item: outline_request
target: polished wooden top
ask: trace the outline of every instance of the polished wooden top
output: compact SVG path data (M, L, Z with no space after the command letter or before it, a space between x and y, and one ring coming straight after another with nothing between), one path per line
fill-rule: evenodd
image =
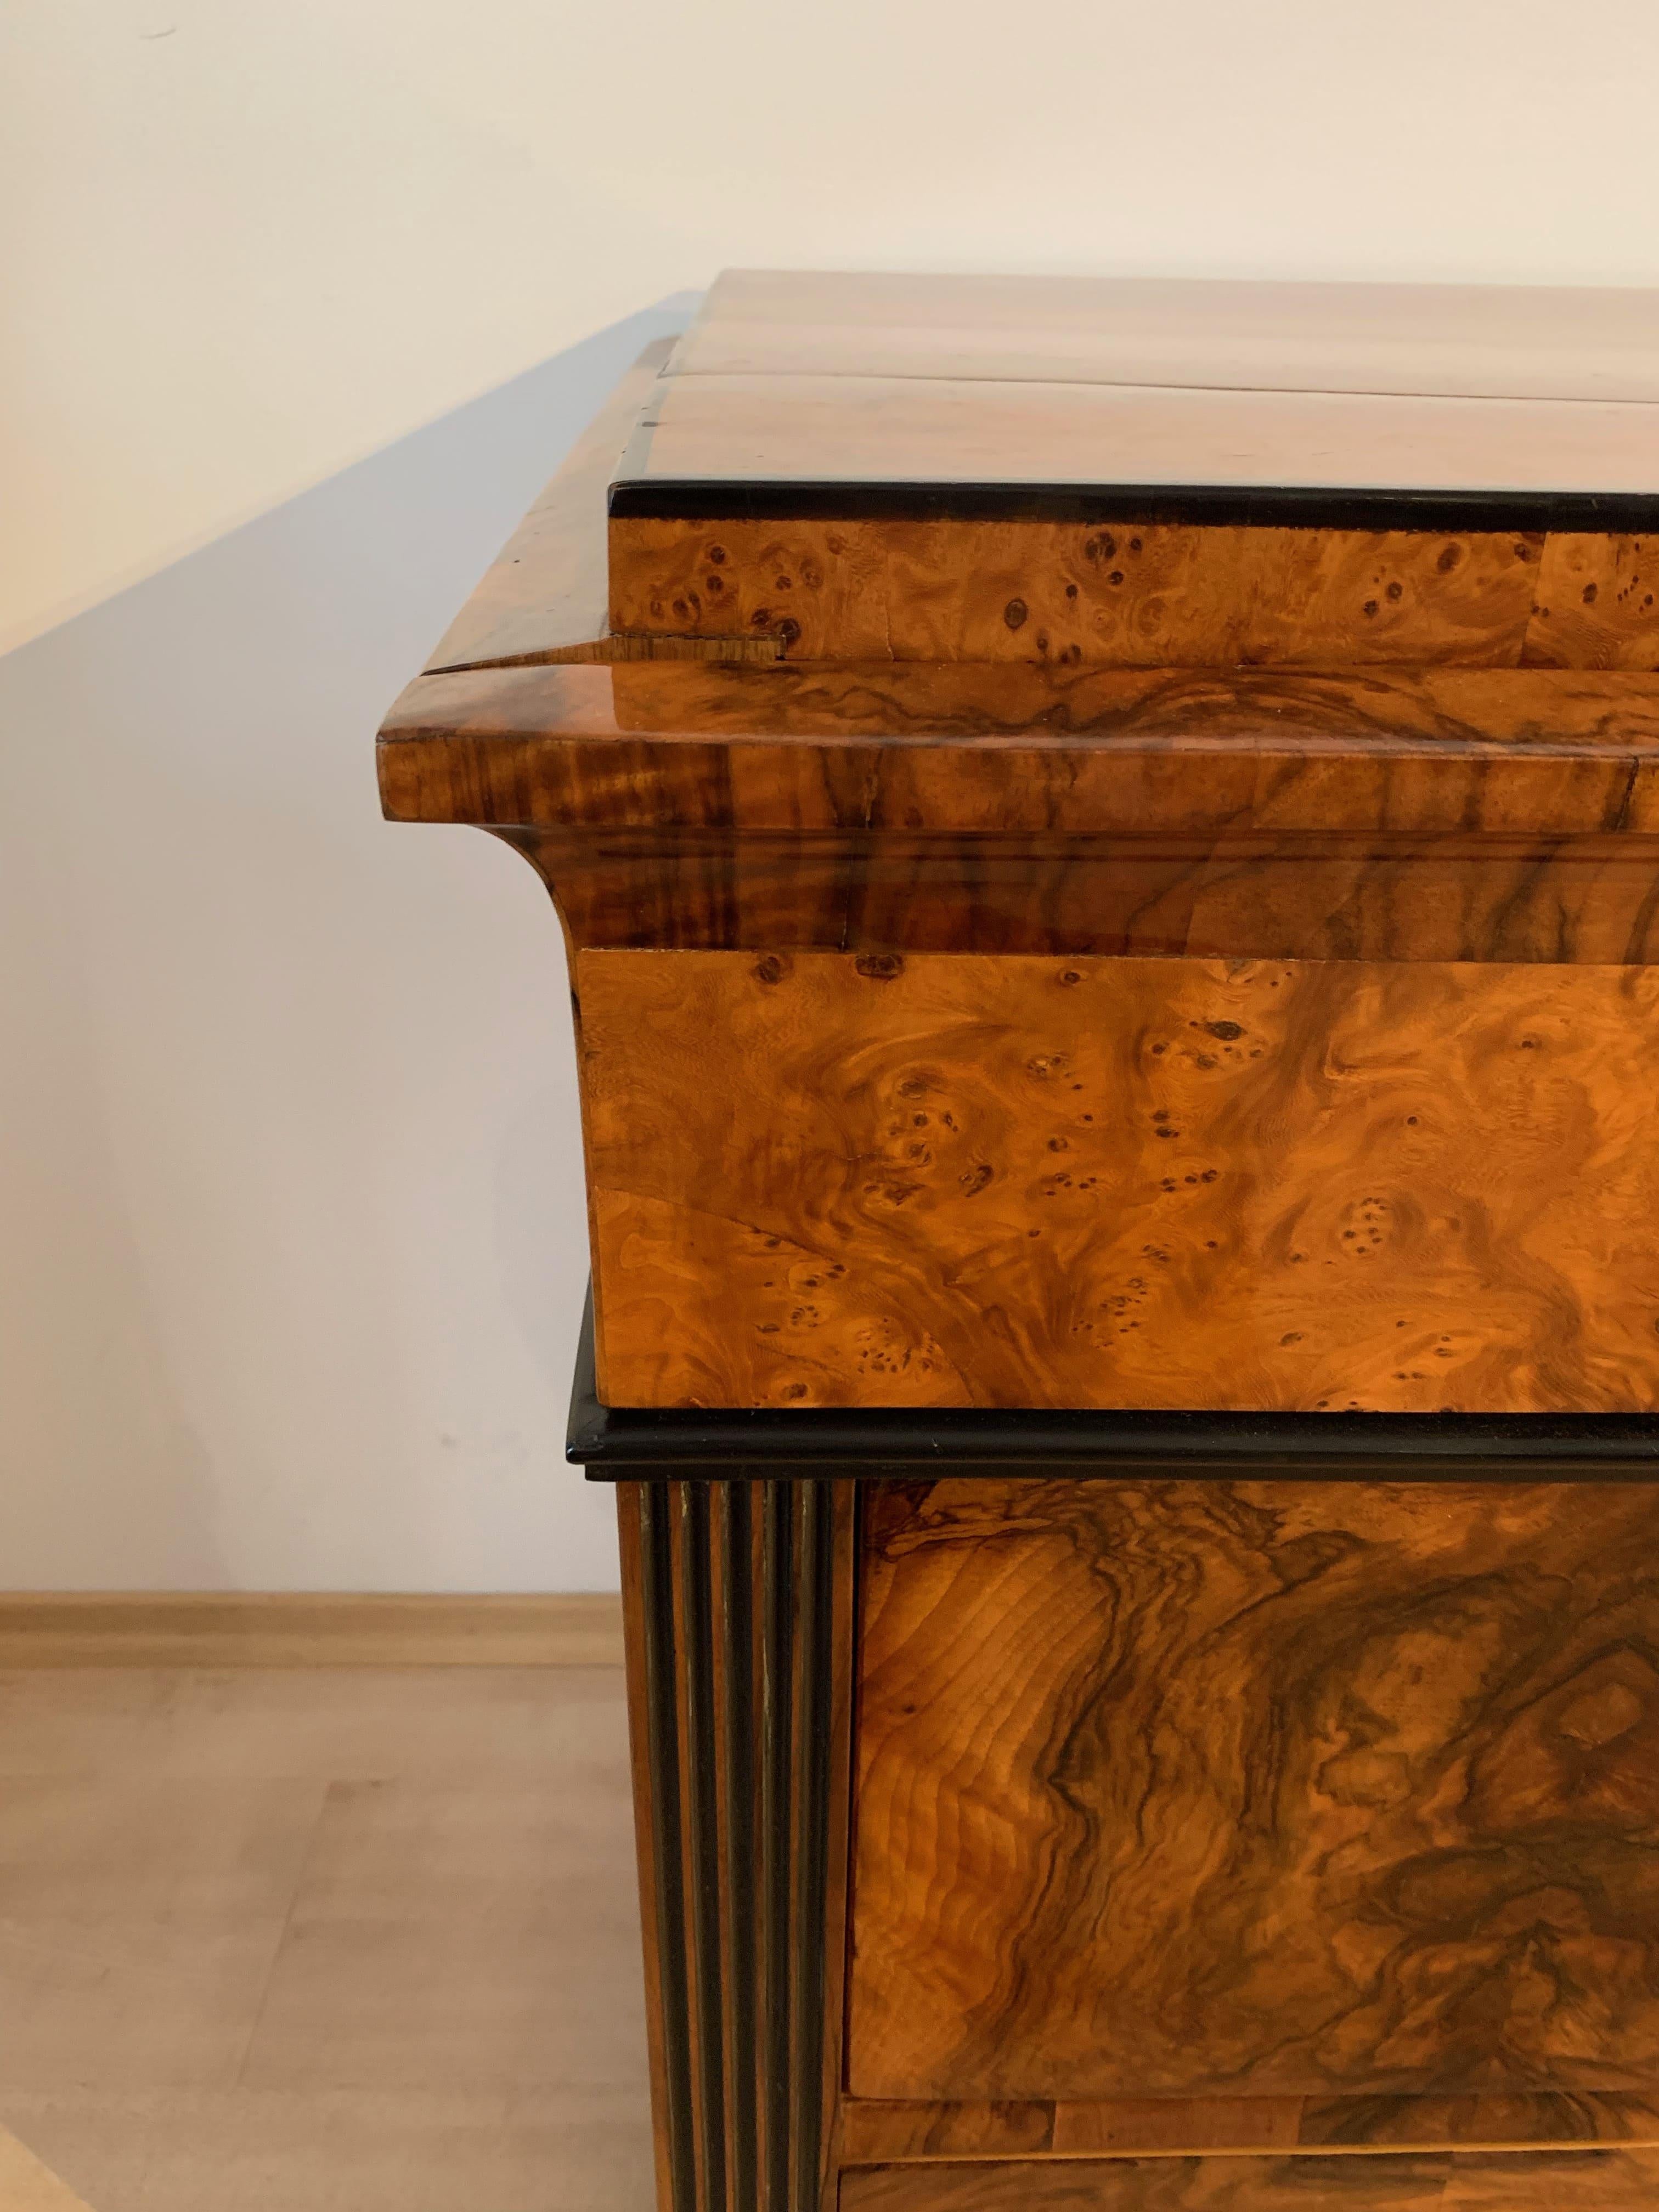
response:
M1659 531L1659 292L728 272L684 338L642 355L439 644L428 672L564 661L683 658L726 661L1066 659L1097 665L1525 664L1640 671L1659 665L1659 604L1649 550Z
M647 347L575 442L564 465L544 489L428 659L428 671L520 664L527 659L592 659L607 632L606 502L620 454L672 349L666 338Z
M978 510L977 487L1006 487L1030 495L1006 502L1006 511L1049 511L1045 491L1476 493L1533 496L1533 504L1495 509L1522 527L1594 526L1597 510L1576 505L1562 512L1537 495L1659 495L1659 404L1650 402L1474 398L798 374L787 375L669 375L660 380L623 463L612 513L857 513L908 506L890 495L903 487L947 489L946 511ZM1218 520L1362 520L1351 503L1255 501L1155 502L1139 513ZM1411 517L1393 502L1377 517L1382 527ZM711 489L717 497L689 501L680 488ZM1425 527L1447 516L1440 502L1425 514Z
M696 322L674 350L675 375L843 375L1503 398L1659 402L1659 293L1651 289L1127 279L1063 276L726 270L714 283Z
M1659 293L1638 291L734 272L720 278L652 397L622 466L614 512L674 513L676 488L711 487L753 497L770 487L772 512L797 513L806 489L843 513L862 510L856 488L978 488L1659 495Z

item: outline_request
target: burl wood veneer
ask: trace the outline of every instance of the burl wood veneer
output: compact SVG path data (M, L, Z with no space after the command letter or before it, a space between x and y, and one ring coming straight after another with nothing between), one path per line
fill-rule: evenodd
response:
M1641 2091L1659 2081L1659 1492L1651 1486L1056 1480L896 1483L871 1497L865 1513L848 2082L854 2096L944 2098L1480 2095Z
M1545 669L1336 675L975 669L799 672L652 664L428 678L387 725L382 772L392 811L495 825L548 876L575 945L591 1153L602 1386L614 1402L1180 1404L1603 1411L1653 1404L1655 1240L1645 1097L1650 1094L1659 678ZM1453 1314L1456 1364L1391 1356L1390 1270L1419 1350ZM1331 1253L1275 1243L1311 1193ZM1345 1241L1378 1261L1355 1328L1346 1289ZM842 1288L801 1309L772 1251ZM954 1116L896 1130L900 1080ZM1206 1021L1250 1026L1243 1053L1194 1048ZM1200 1184L1202 1206L1170 1205L1170 1144ZM1391 1234L1374 1245L1344 1209L1386 1206ZM1073 1060L1071 1088L1038 1084L1031 1062ZM1246 1355L1224 1372L1209 1356L1218 1340ZM1106 1318L1127 1297L1139 1335Z
M1659 1482L969 1476L746 1480L736 1429L725 1478L635 1479L620 1488L664 2203L678 2209L951 2206L1386 2206L1396 2180L1437 2205L1641 2207L1659 2172Z
M1559 2151L1502 2155L1382 2154L1349 2159L1191 2157L850 2169L842 2178L840 2212L1648 2212L1659 2184L1659 2152L1577 2154Z
M1641 1412L1659 1395L1659 1161L1652 1121L1659 1078L1659 970L1641 968L1129 960L893 955L586 952L577 955L604 1383L621 1403L1267 1408Z
M1659 538L1626 534L1485 532L1002 520L980 522L720 520L700 525L646 518L612 524L610 622L614 629L693 641L776 639L777 658L908 662L1034 660L1066 666L1537 665L1652 670L1659 666Z
M389 816L487 827L538 869L565 927L577 1023L595 1293L571 1452L618 1480L661 2212L1637 2212L1659 2193L1659 295L738 275L720 280L693 330L635 367L385 723L379 760Z
M381 784L395 817L477 822L517 846L550 883L577 958L601 1390L614 1403L1640 1412L1656 1404L1659 1245L1643 1098L1653 1085L1646 968L1659 942L1659 407L1651 302L1635 294L1586 296L1565 338L1548 301L1401 292L1373 304L1405 337L1365 365L1358 298L1189 288L921 285L913 313L878 281L737 278L718 285L696 331L629 377L386 725ZM1242 1055L1188 1050L1206 1020L1250 1028ZM1019 299L1034 317L1018 374L1000 319ZM1030 1074L1067 1061L1069 1089Z

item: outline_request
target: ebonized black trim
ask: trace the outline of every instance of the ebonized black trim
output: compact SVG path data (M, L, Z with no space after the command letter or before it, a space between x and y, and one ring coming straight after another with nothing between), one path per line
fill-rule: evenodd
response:
M789 2212L793 2104L789 2060L793 1979L791 1958L792 1874L790 1776L794 1755L793 1634L796 1589L788 1492L777 1482L767 1482L760 1488L762 1611L760 1765L759 1999L763 2026L757 2048L764 2057L759 2094L764 2130L764 2203L768 2212Z
M641 1489L640 1505L642 1643L647 1729L647 1762L651 1802L652 1867L660 1990L667 2157L671 2186L669 2212L699 2212L695 2158L694 2060L688 1967L688 1930L681 1847L682 1821L672 1539L668 1517L672 1492L653 1486Z
M1334 1480L1659 1480L1659 1416L1156 1413L892 1409L713 1411L608 1408L596 1396L591 1292L577 1353L566 1455L594 1481L684 1477L692 1471L728 1479L893 1478L933 1468L957 1475L1012 1476L1060 1471L1185 1479L1275 1474Z
M726 2088L725 2063L725 2008L727 1990L721 1930L721 1823L718 1809L718 1752L709 1483L692 1480L676 1486L680 1553L685 1741L682 1775L690 1893L691 1985L696 2012L695 2053L698 2124L696 2132L699 2202L702 2207L724 2208L726 2201Z
M827 1877L831 1777L835 1583L833 1496L829 1481L714 1483L699 1479L642 1486L639 1496L649 1836L659 1982L670 2212L819 2212L825 2148Z
M1477 532L1643 531L1659 528L1659 495L1592 490L1419 489L1354 487L1159 485L667 480L619 479L609 487L611 517L698 521L1036 520L1084 526L1182 524L1281 526L1367 531Z
M730 2070L731 2201L739 2209L760 2203L758 2069L747 2060L757 2047L760 1976L757 1944L756 1769L759 1747L756 1688L753 1486L742 1482L712 1485L720 1549L720 1617L725 1769L724 1821L729 1896L747 1904L726 1912L723 1962L731 2049L739 2060Z
M809 2212L819 2201L823 2154L825 1960L831 1729L833 1565L833 1510L830 1482L812 1480L792 1486L796 1526L799 1728L793 1827L795 1887L791 1970L792 2015L790 2030L793 2203Z

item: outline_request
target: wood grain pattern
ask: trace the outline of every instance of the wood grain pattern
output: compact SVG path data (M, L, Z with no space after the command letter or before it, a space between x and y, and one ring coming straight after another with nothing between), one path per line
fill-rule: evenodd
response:
M892 598L884 528L872 524L738 523L703 526L663 520L613 518L609 531L610 618L617 629L692 639L719 635L750 635L771 641L774 655L812 659L882 659L894 657L887 622Z
M653 833L536 832L505 833L547 880L576 947L750 950L758 957L815 948L884 955L964 951L1068 957L1137 956L1372 961L1642 963L1659 958L1659 842L1626 836L1563 839L1158 838L792 837L685 832Z
M633 666L501 670L423 678L410 688L383 725L380 756L383 800L392 818L476 822L497 827L1062 835L1284 832L1423 835L1652 833L1659 830L1659 677L1549 670L1370 672L1060 671L1019 666L769 670L651 664Z
M633 1484L618 1484L617 1494L620 1590L624 1627L628 1734L645 2000L645 2023L652 2110L652 2154L659 2212L675 2212L674 2137L684 2131L682 2083L672 2078L668 2039L671 1988L674 2010L682 2012L684 2003L670 1954L673 1930L665 1942L657 1877L661 1852L672 1826L653 1778L652 1686L647 1662L647 1577L639 1489Z
M1659 323L1609 295L1577 323L1508 295L1398 295L1389 350L1365 327L1377 297L1038 285L1017 343L985 288L920 284L908 319L883 279L730 281L673 363L642 362L386 722L380 754L388 814L489 827L544 873L574 947L602 1395L613 1403L1654 1412L1659 1374L1659 640L1644 538L1562 530L1659 512ZM678 2212L1040 2207L1130 2212L1634 2204L1659 2180L1659 1486L989 1480L716 1484L702 1476L625 1487L622 1504L662 2203ZM1118 484L1120 519L1069 524Z
M380 750L384 803L397 819L468 820L502 827L547 877L577 945L1237 955L1292 957L1625 961L1651 957L1659 881L1659 682L1653 676L1442 670L1334 678L1298 672L1163 673L889 665L884 668L768 671L661 665L502 671L423 679L389 719Z
M849 2099L842 2105L841 2162L851 2166L936 2157L1003 2156L1049 2151L1054 2145L1055 2106L1052 2099L989 2102Z
M1648 2212L1659 2185L1659 2154L1633 2151L1260 2158L1206 2157L891 2166L848 2170L841 2177L840 2212Z
M1659 2099L1652 2094L1555 2092L1516 2094L1306 2099L1302 2105L1297 2141L1301 2147L1425 2146L1443 2143L1492 2148L1528 2144L1555 2145L1623 2142L1659 2148Z
M1537 583L1535 605L1527 629L1522 659L1531 665L1640 670L1659 668L1659 540L1649 537L1555 532L1546 539Z
M666 338L647 348L619 383L451 624L427 663L427 672L560 659L602 658L608 630L605 520L607 488L632 428L673 347Z
M1121 961L1048 963L1015 957L581 952L575 962L595 1243L601 1396L618 1405L871 1404L1498 1411L1652 1411L1659 1389L1659 1164L1649 1105L1659 1077L1659 974L1643 969Z
M611 622L614 629L703 639L733 633L772 638L792 660L1050 661L1065 667L1516 664L1532 614L1543 535L1106 523L1087 526L1036 520L709 522L616 518L610 530ZM1558 624L1551 665L1578 665L1585 639Z
M1659 442L1650 404L1595 399L1573 401L1184 388L898 377L848 377L805 373L791 375L695 374L660 379L623 466L624 478L642 489L684 484L975 484L1387 489L1659 494Z
M1273 2096L1118 2098L1089 2100L1031 2099L992 2102L849 2099L842 2106L842 2157L848 2165L874 2165L915 2160L1096 2154L1161 2151L1277 2151L1312 2148L1563 2146L1602 2142L1659 2147L1659 2101L1628 2094L1554 2094L1480 2096Z
M1063 2154L1161 2150L1293 2149L1301 2142L1304 2112L1311 2100L1259 2095L1249 2097L1114 2099L1100 2100L1056 2100L1052 2148Z
M676 374L915 375L956 380L1030 378L1141 384L1511 398L1598 398L1659 401L1659 294L1644 289L1103 278L1062 276L727 270L720 275L674 358Z
M764 639L658 640L617 635L610 624L606 505L610 484L628 439L672 349L672 339L649 345L619 383L451 624L427 663L427 672L495 666L622 660L662 653L772 660L778 648Z
M1659 1495L1653 1485L1193 1484L1051 1480L893 1484L872 1498L865 1521L849 2081L854 2095L1032 2097L1650 2093L1659 2061Z
M758 2212L763 2204L816 2205L830 2173L841 2067L841 1952L845 1929L852 1627L853 1486L827 1480L720 1482L693 1477L618 1486L659 2203L665 2212Z

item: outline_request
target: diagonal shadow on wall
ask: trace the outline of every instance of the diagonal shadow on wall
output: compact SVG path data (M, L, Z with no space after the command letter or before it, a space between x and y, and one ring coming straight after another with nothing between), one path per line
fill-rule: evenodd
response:
M619 373L648 340L684 326L695 301L684 295L614 325L0 659L0 1588L585 1589L615 1583L606 1501L560 1468L557 1443L587 1263L575 1103L556 924L536 878L494 841L462 830L392 830L379 819L370 744L375 724Z

